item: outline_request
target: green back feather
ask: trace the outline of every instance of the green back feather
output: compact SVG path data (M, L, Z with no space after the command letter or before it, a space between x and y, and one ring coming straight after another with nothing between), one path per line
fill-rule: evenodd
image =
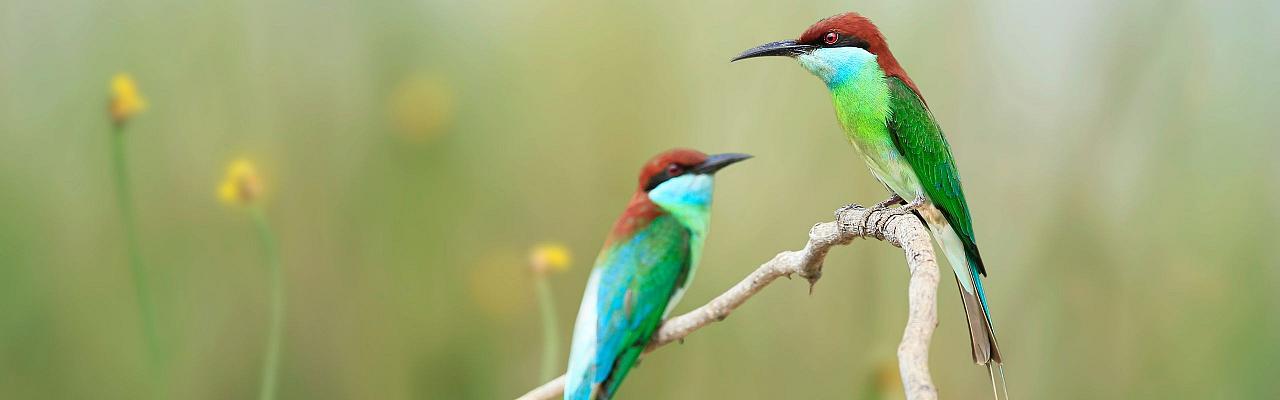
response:
M948 144L933 116L919 96L901 79L892 76L886 78L890 95L890 112L887 124L895 146L915 172L928 198L944 215L964 244L966 254L972 267L979 273L985 276L986 272L977 248L970 214L966 203L959 176Z
M661 214L627 240L616 244L604 254L597 267L603 269L599 289L597 335L599 339L595 362L597 375L592 381L602 384L602 398L610 398L631 369L659 326L673 295L684 286L691 271L694 253L700 250L700 243L695 247L695 235L672 215Z

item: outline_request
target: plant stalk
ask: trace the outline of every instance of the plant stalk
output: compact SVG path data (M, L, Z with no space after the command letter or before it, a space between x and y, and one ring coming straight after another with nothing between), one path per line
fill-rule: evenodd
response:
M558 330L558 321L554 306L552 292L548 280L548 274L544 272L535 272L535 288L542 320L544 340L540 380L547 381L558 375L558 356L560 352L560 342Z
M153 378L157 380L157 386L162 383L163 365L164 358L156 325L156 313L149 289L149 280L141 253L136 224L135 213L128 166L124 127L122 123L114 123L111 138L114 179L116 186L117 203L121 217L133 281L138 304L144 338L148 353L148 362L152 371Z
M285 296L282 278L282 270L276 241L261 205L252 206L251 214L258 234L263 246L267 262L269 278L270 301L269 310L270 316L267 340L262 368L261 385L259 395L259 400L272 400L276 398L278 381L278 376L285 307Z

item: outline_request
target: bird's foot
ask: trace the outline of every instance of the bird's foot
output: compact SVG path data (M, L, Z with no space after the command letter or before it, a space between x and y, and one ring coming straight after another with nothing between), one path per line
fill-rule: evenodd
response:
M863 214L859 224L860 235L866 236L869 232L868 225L871 216L874 212L888 210L889 206L903 201L903 199L895 193L887 199L876 204L871 208L865 211Z
M854 203L850 203L842 206L835 210L835 212L833 213L837 223L843 229L851 227L852 226L846 225L844 218L846 213L854 210L865 209L862 205Z
M877 230L882 231L886 228L889 221L895 216L899 216L906 215L924 206L926 202L926 197L922 195L917 195L911 202L896 208L890 209L888 212L889 215L879 220L879 224L877 226ZM902 201L900 197L898 201Z
M835 217L838 218L843 214L848 211L856 209L863 208L864 207L860 205L855 203L851 203L840 207L834 212Z

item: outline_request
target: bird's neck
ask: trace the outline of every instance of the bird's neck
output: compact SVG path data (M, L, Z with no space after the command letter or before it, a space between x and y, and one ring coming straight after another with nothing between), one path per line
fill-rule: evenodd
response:
M713 179L712 175L691 173L679 176L662 183L648 193L649 199L675 218L695 235L700 236L705 235L709 224L713 187Z
M642 192L637 192L633 196L622 216L616 221L609 237L609 242L613 242L620 238L626 238L630 237L640 230L647 226L656 218L664 214L662 208L650 201L646 193Z
M862 65L861 70L834 84L828 84L840 123L850 135L876 134L884 129L890 112L890 94L884 73L874 61Z
M629 238L650 227L657 219L664 218L677 223L689 230L692 235L699 238L705 237L710 222L710 202L709 193L705 199L697 201L669 202L664 206L654 202L646 192L636 192L631 200L623 214L615 223L606 246L623 238ZM695 198L698 196L687 196L687 198Z
M886 74L877 55L856 47L839 47L837 48L823 48L796 57L801 65L823 81L831 92L838 116L846 131L852 136L856 132L867 132L869 127L884 126L889 110L889 91L885 78ZM892 55L886 54L886 60L892 60ZM893 61L889 65L897 65Z

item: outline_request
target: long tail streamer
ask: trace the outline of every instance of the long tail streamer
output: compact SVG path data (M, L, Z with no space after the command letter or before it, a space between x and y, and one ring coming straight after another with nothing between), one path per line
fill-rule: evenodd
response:
M986 365L991 384L992 385L993 397L997 400L1001 399L1000 393L1003 392L1003 399L1009 400L1008 391L1002 364L996 364L996 368L998 371L1000 386L998 390L995 376L996 374L993 370L991 363L986 364Z

